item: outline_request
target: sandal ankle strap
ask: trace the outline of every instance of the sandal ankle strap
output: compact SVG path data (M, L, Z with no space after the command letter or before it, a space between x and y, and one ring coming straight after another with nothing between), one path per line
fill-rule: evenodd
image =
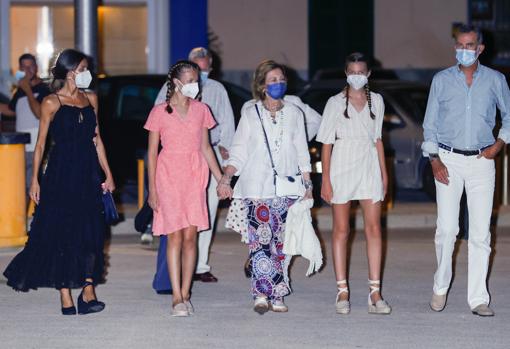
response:
M349 291L349 286L348 288L347 280L344 279L344 280L337 281L337 287L338 291L337 296L343 293L348 293ZM345 285L345 287L340 287L340 285Z
M370 290L370 295L376 292L380 291L380 280L372 280L368 279L368 283Z

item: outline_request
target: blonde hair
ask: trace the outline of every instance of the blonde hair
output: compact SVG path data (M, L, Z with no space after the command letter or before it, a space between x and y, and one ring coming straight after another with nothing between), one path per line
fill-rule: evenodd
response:
M265 60L260 63L257 67L253 74L252 89L252 96L257 100L263 100L266 98L265 91L265 81L267 74L271 71L276 69L280 69L286 78L286 72L284 66L272 60Z

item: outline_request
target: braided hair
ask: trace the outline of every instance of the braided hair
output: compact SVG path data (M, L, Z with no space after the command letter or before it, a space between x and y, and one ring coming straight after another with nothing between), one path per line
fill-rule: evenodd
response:
M171 106L170 101L176 90L176 85L173 81L173 79L179 79L184 71L189 70L194 70L198 73L200 70L199 66L195 63L190 61L182 60L177 62L172 66L170 68L167 77L166 85L167 85L166 103L167 105L166 110L168 113L172 113L173 109Z
M351 54L346 58L345 63L345 70L347 70L348 65L352 63L358 63L358 62L366 64L368 70L370 70L369 60L364 54L357 52ZM366 95L368 105L370 113L370 117L374 120L375 119L375 115L372 110L372 106L371 95L370 90L368 82L364 87ZM350 86L347 84L343 91L346 99L346 106L343 114L346 119L350 118L348 113L349 93Z

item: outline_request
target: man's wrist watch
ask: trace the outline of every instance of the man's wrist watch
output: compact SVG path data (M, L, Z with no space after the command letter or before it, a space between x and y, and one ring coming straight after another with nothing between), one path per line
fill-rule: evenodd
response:
M436 153L429 153L429 161L431 162L437 159L439 159L439 155Z

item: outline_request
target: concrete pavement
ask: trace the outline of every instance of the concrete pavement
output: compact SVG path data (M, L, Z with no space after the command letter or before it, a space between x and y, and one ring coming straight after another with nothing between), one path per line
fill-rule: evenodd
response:
M496 317L482 318L472 315L466 302L467 272L467 244L463 241L459 242L455 277L446 308L442 313L434 313L428 307L435 264L433 229L390 229L386 234L386 254L383 295L393 308L393 314L386 316L367 315L367 267L364 236L360 231L355 234L351 250L350 278L352 313L346 317L335 314L334 305L336 290L330 255L330 232L325 230L320 233L325 249L326 264L321 272L309 278L304 275L309 263L301 258L296 258L291 271L293 294L285 299L290 309L286 314L269 313L261 316L252 311L248 280L243 275L242 266L247 254L247 248L241 243L238 235L231 233L218 233L212 246L210 261L214 274L220 279L217 284L194 283L192 300L196 310L194 317L173 319L170 315L170 296L157 295L150 289L155 261L155 251L138 245L138 236L132 233L114 234L109 249L108 282L97 289L98 295L108 305L104 312L92 315L64 317L60 315L58 294L55 290L43 289L25 294L16 293L5 285L5 280L0 276L0 348L281 348L508 348L510 341L510 304L508 300L510 285L510 229L500 228L495 236L495 249L489 285ZM0 267L1 271L18 250L0 250Z
M387 229L423 229L421 228L435 229L437 216L436 208L436 204L431 202L416 203L404 202L405 203L396 202L393 208L383 212L382 216L383 224ZM124 204L120 208L126 219L112 228L113 235L124 234L133 234L134 218L137 212L137 205L129 204ZM313 208L312 215L316 222L317 228L323 231L332 229L332 212L329 206L318 208ZM510 206L501 206L493 210L492 222L494 227L501 228L510 228ZM225 226L225 220L228 208L222 208L218 210L218 215L216 233L227 233L231 232ZM352 211L354 226L358 229L363 229L362 213L360 207L354 207Z

